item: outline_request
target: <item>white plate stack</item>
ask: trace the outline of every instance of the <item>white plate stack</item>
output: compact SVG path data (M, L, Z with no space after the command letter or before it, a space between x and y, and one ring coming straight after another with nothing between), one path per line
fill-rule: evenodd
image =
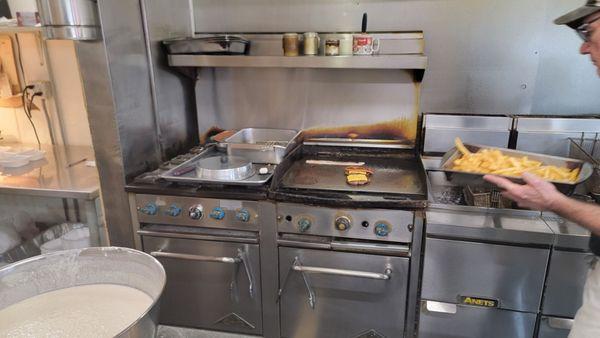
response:
M0 167L10 168L14 168L21 167L26 165L30 162L37 161L45 158L45 151L42 150L32 149L12 150L8 147L0 147Z

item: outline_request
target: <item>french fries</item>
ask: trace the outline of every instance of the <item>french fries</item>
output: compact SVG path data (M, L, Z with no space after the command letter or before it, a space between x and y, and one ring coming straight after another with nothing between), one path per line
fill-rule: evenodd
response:
M520 177L525 171L536 175L545 180L557 181L573 183L577 180L579 173L579 167L573 170L563 167L559 167L551 165L545 165L541 162L524 157L518 158L505 155L500 151L495 149L482 149L475 153L473 153L467 149L459 138L455 138L455 142L456 148L462 153L462 157L454 161L452 169L457 171L486 174L490 174L514 177Z

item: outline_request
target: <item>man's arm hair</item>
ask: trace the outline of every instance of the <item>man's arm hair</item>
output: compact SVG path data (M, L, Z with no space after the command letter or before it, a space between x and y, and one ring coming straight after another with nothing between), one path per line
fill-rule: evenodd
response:
M586 228L596 235L600 237L600 205L583 202L573 199L563 195L554 202L551 208L551 210L562 217L570 220Z

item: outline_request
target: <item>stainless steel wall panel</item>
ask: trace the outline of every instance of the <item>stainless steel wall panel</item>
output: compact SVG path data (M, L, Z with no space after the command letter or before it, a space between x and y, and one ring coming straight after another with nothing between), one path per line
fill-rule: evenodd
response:
M454 303L462 296L479 297L498 300L500 308L518 311L537 312L540 306L547 265L549 256L549 249L540 249L439 239L427 237L425 246L423 280L422 285L422 298L441 302Z
M80 66L84 92L86 99L86 105L92 140L94 145L94 154L98 169L105 218L110 244L114 246L133 247L133 237L131 227L131 218L128 208L128 198L124 191L125 181L125 171L118 131L118 123L114 105L107 61L105 57L105 48L102 42L75 43Z
M536 314L494 309L489 309L449 304L445 305L454 312L438 312L434 307L439 307L439 303L435 304L431 304L431 302L424 300L422 303L418 337L421 338L451 338L455 337L468 338L505 338L509 337L514 338L528 338L533 337L535 328L536 318Z
M123 166L125 170L125 177L130 178L157 166L161 161L159 141L156 132L157 128L153 112L149 63L146 51L140 5L139 1L133 0L123 1L99 1L99 8L109 73L111 81L112 93L118 132L118 139L121 146ZM102 127L91 124L92 129ZM95 148L104 146L99 144L94 144ZM106 132L104 129L98 132Z
M240 2L236 0L194 0L196 32L247 32L359 31L362 12L369 13L369 31L423 30L425 34L425 50L430 59L430 66L425 75L422 105L423 111L458 112L468 111L490 113L530 113L533 102L540 56L545 51L541 48L555 39L550 35L542 35L552 19L544 10L548 7L559 7L548 0L519 1L513 0L499 2L490 0L429 1L343 0L312 0L299 2L291 0L253 0ZM573 93L594 82L595 74L591 74L581 82L562 83L556 78L552 81L566 92ZM582 96L565 96L563 106L556 104L553 111L569 113L573 102L590 107L590 102L582 102ZM574 48L572 54L557 55L565 65L578 65L590 63L586 58L578 57ZM567 29L558 26L553 32L564 41L577 42L577 37ZM577 7L581 5L580 1L567 0L560 7Z
M148 51L151 83L153 91L153 101L163 160L169 159L198 143L197 119L195 107L194 88L194 81L183 75L167 65L166 55L162 47L161 41L171 38L189 36L193 35L190 0L172 0L168 1L156 0L143 0L144 20Z
M425 114L423 118L423 152L428 153L438 152L440 153L445 152L452 148L455 138L460 137L466 143L480 144L499 147L508 147L510 132L512 128L512 118L501 116L480 116L458 115L434 114Z
M148 64L145 46L139 1L126 0L124 1L100 1L98 5L104 40L96 42L77 42L76 47L84 90L93 144L99 173L106 220L111 245L133 247L132 224L127 196L124 190L125 180L158 165L161 161L155 121L153 116Z
M551 256L546 288L542 308L542 313L546 315L562 317L574 318L577 311L582 306L582 300L583 290L589 268L594 255L590 253L571 252L555 250Z
M545 118L539 118L517 117L515 125L518 133L517 142L517 149L525 151L534 152L557 156L569 157L570 143L568 138L573 138L578 139L583 137L594 138L600 130L600 119L587 119Z
M406 117L416 130L418 107L418 85L414 83L411 72L405 71L371 70L277 69L218 69L201 69L196 88L199 131L203 131L215 125L225 128L241 129L247 127L258 127L288 129L302 129L317 127L372 124Z

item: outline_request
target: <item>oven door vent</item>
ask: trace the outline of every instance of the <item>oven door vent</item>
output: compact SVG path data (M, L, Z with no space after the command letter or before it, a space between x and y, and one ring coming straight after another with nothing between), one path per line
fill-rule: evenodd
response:
M363 333L355 337L356 338L385 338L385 336L381 334L374 330L370 330L368 331Z
M231 313L216 321L215 324L219 324L224 325L230 327L238 327L242 326L251 329L255 329L255 326L250 323L239 315L235 313Z

